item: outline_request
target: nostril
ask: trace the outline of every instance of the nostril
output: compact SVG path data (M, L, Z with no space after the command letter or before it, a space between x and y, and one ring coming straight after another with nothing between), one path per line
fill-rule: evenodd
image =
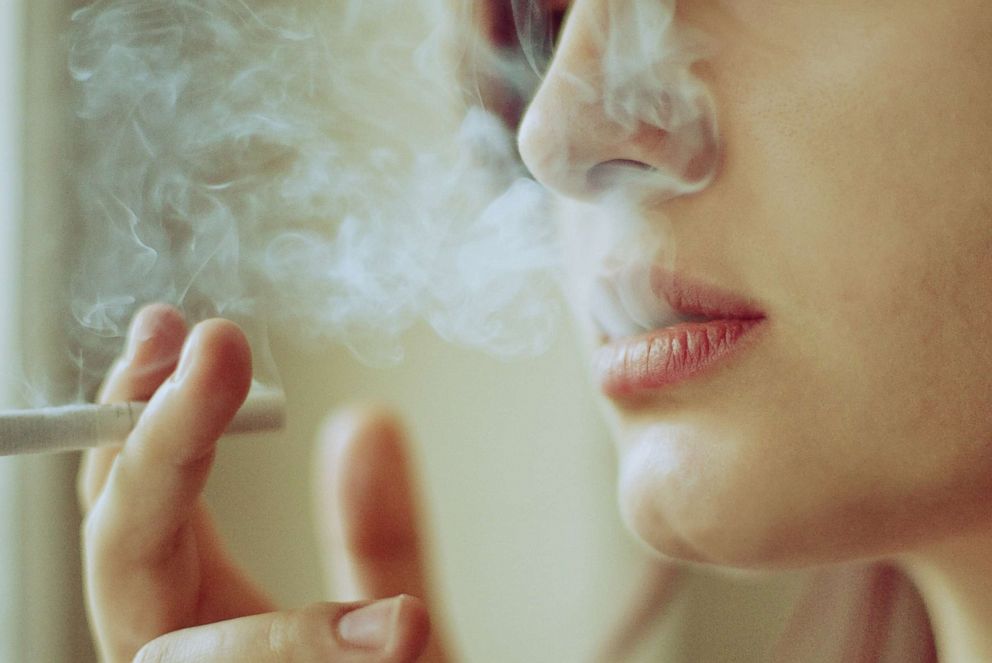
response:
M658 169L644 162L628 159L614 159L594 165L586 174L586 184L588 189L595 193L600 193L632 181L638 180L645 175L655 173Z

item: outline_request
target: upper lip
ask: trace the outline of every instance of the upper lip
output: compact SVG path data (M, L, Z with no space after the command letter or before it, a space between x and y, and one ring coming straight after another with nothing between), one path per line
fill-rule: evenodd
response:
M765 315L752 300L700 281L691 280L684 275L657 267L653 267L650 273L652 293L667 302L671 308L683 316L711 320L748 320L763 319Z
M592 313L603 343L640 335L686 323L698 323L716 320L760 320L766 316L752 299L666 269L655 265L628 265L624 267L618 266L598 278Z

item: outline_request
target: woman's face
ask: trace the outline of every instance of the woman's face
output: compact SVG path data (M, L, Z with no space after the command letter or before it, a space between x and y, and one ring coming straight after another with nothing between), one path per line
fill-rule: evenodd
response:
M708 34L717 47L692 69L709 90L719 126L718 165L706 189L639 207L639 215L665 231L665 271L658 274L657 296L694 301L697 320L642 344L624 338L594 353L621 453L621 503L629 524L647 543L663 553L685 559L749 567L792 565L895 553L992 521L992 54L992 10L986 0L830 0L678 0L676 24ZM580 0L574 2L554 60L523 124L520 151L537 176L556 194L563 232L579 245L590 225L612 222L581 178L598 165L664 168L664 158L643 150L645 136L613 131L611 120L589 104L589 89L562 83L597 69L597 25L605 3L635 0ZM671 367L672 339L700 343L699 329L725 351L678 359L689 368ZM587 281L603 268L580 257L573 261L573 281ZM668 153L675 136L656 129L657 155ZM598 315L586 300L578 300L579 320L587 324ZM551 153L573 163L565 169L541 166ZM638 139L639 153L625 142Z

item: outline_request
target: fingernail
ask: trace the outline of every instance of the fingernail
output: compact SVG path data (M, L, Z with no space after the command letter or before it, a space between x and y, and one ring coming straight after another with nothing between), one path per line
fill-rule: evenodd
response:
M396 617L399 607L399 597L376 602L347 613L339 619L337 626L339 638L346 644L350 646L368 649L383 649L387 646L395 626Z

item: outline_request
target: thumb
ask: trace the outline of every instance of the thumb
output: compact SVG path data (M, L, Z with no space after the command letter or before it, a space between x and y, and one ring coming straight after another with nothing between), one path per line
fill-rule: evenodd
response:
M138 652L133 663L240 663L247 660L256 663L372 663L410 663L416 661L428 643L430 627L426 608L417 598L402 595L390 599L346 604L320 603L302 609L256 615L172 632L151 641Z

